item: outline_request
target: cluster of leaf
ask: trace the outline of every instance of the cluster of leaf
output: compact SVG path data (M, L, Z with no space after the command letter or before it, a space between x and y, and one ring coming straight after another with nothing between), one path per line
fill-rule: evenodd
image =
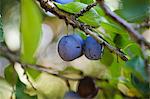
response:
M95 30L98 31L100 27L104 29L105 33L98 32L103 36L103 38L112 45L122 49L121 50L129 57L129 61L125 62L116 56L106 49L104 52L103 58L99 61L99 64L103 64L106 68L108 72L106 77L109 81L109 83L97 81L96 84L102 88L96 97L99 98L112 99L112 97L115 99L122 99L125 97L138 97L147 98L150 94L150 90L148 81L148 77L147 73L145 69L146 68L145 61L141 52L141 48L133 41L131 39L126 30L121 26L111 19L111 18L104 14L103 10L97 5L83 15L78 18L79 21L91 26L96 27ZM34 56L37 48L39 44L41 36L42 31L41 33L42 16L40 11L36 4L31 0L21 0L21 37L22 41L21 48L21 61L25 63L34 64L37 62ZM149 14L148 9L149 5L148 0L121 0L120 8L115 11L118 15L126 20L126 21L134 23L134 24L141 23L147 18ZM15 91L17 99L34 99L37 97L31 97L24 92L26 88L24 84L19 80L17 74L12 66L8 66L5 70L5 78L12 86L16 86ZM56 4L59 8L67 12L72 14L80 12L80 10L84 8L89 4L93 3L96 0L75 0L79 2L74 2L67 4L61 5L63 4ZM36 78L36 75L40 75L34 70L29 70L29 74L32 78ZM0 38L3 34L2 23L0 20ZM80 30L80 35L84 38L84 34ZM65 70L60 72L65 74Z

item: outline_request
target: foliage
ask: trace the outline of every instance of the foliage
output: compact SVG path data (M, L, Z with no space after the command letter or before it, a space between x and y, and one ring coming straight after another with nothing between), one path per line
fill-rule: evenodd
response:
M100 98L105 99L113 99L136 98L142 98L144 99L150 97L150 92L147 65L149 65L149 61L145 58L150 57L149 50L148 48L143 54L143 50L139 44L133 40L131 36L128 33L126 29L104 13L103 9L97 5L93 7L82 15L75 19L87 26L91 27L93 31L95 31L107 42L112 46L116 46L117 50L122 51L125 53L129 60L125 61L120 58L114 53L113 53L105 46L103 53L102 54L100 50L101 59L95 60L91 60L87 59L84 55L77 55L82 57L70 62L65 62L67 66L61 68L63 69L57 69L52 67L53 65L48 67L43 64L38 65L39 58L37 54L39 50L39 46L44 33L42 30L42 24L44 24L44 18L50 18L51 23L55 16L48 16L42 12L39 5L33 0L14 0L14 2L18 2L20 5L20 22L21 44L21 49L16 52L12 52L8 50L8 54L14 54L19 57L20 58L16 61L23 66L20 68L15 68L15 63L10 60L10 65L5 68L4 73L4 79L0 79L0 89L4 89L2 85L5 81L5 85L11 89L9 93L16 93L11 95L12 97L16 96L16 99L32 99L63 98L67 94L71 92L74 96L78 96L79 91L85 93L90 90L90 86L79 90L79 84L81 88L82 86L80 84L83 79L82 77L89 77L96 92L97 93L93 95L98 99ZM121 0L118 8L114 10L115 13L125 20L135 25L141 24L146 22L149 15L149 0ZM53 2L58 8L62 13L66 13L69 15L74 15L79 12L84 8L85 8L90 4L95 2L97 0L76 0L67 4L62 4L55 2ZM4 16L0 17L0 48L7 45L1 43L6 39L4 39L5 31L3 31L3 26L7 25L2 21L7 19L3 11L8 11L7 2L9 5L9 0L3 5L2 10ZM88 36L85 33L77 28L73 30L75 34L79 34L83 39L84 42ZM148 30L147 28L143 28L139 27L138 30L142 35L143 31ZM58 43L58 37L54 37L53 43ZM5 53L0 52L1 55L9 59ZM73 42L69 43L69 47L72 47ZM91 47L93 43L89 39L88 43L92 43ZM59 28L55 26L54 31ZM68 28L66 33L70 32ZM1 92L5 93L6 89ZM62 45L61 48L65 48ZM5 97L0 96L1 97L5 99ZM17 57L12 58L17 59ZM25 80L21 80L21 78ZM90 97L90 95L86 95Z

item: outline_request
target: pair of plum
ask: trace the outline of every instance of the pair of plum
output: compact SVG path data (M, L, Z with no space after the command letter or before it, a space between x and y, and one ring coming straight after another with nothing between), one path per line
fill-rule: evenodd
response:
M98 43L92 36L89 36L85 39L87 40L83 40L79 35L75 34L70 34L72 35L63 36L60 40L58 44L58 52L61 58L65 61L71 61L77 58L78 58L84 54L88 59L92 60L96 60L100 59L103 51L103 44Z

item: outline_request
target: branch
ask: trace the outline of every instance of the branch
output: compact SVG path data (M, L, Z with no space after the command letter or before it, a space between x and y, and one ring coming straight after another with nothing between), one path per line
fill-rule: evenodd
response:
M0 45L0 55L5 57L6 58L13 64L16 62L19 62L20 61L19 56L9 50L6 46L2 45Z
M74 15L76 19L77 18L81 16L83 16L83 14L90 10L92 8L97 5L97 2L90 4L86 7L82 9L79 13L77 13Z
M104 2L104 0L97 0L97 1L102 9L103 9L106 15L110 17L115 21L117 22L125 28L128 32L135 40L140 46L141 42L145 42L144 43L149 49L150 47L150 43L144 39L145 38L141 35L139 35L141 34L137 32L139 31L134 30L131 25L124 20L118 16L112 11L108 8L108 7Z
M28 76L26 69L26 68L30 67L28 68L32 68L38 71L48 73L48 74L64 79L62 80L67 80L78 81L84 78L84 76L83 76L76 78L72 78L64 76L53 70L52 70L49 68L44 67L40 65L35 65L23 63L19 60L18 55L17 56L14 52L13 54L9 49L8 51L8 48L4 46L0 46L0 55L1 55L8 59L10 62L11 63L13 64L17 62L17 63L21 64L21 65L25 72L24 73L27 77L28 82L31 84L32 88L34 88L36 91L36 89L33 85ZM92 78L98 81L103 81L108 82L108 80L106 79L102 79L95 77Z
M146 28L150 28L150 22L147 23L145 22L141 24L138 24L135 28L135 29Z
M86 25L85 24L80 22L77 20L76 20L75 16L70 14L66 12L64 12L56 7L53 3L53 2L48 1L48 2L44 0L36 0L39 1L40 4L42 8L46 11L48 11L52 13L61 19L66 20L64 21L72 26L72 27L77 28L78 28L84 32L88 35L90 35L94 37L99 43L104 43L105 46L112 52L113 52L119 56L122 60L127 61L128 59L124 53L120 50L119 49L112 46L105 40L99 35L97 33L93 32L91 27Z
M17 63L21 64L22 67L25 71L25 68L29 67L37 70L43 72L45 72L52 75L65 79L73 80L77 80L78 79L64 77L64 76L59 75L58 72L56 72L52 70L51 70L48 68L44 67L40 65L35 65L23 63L20 61L19 56L14 53L11 52L8 48L4 46L0 46L0 55L3 56L9 60L11 64L12 63L13 64L17 62ZM25 74L27 75L26 72ZM29 80L28 77L27 79Z

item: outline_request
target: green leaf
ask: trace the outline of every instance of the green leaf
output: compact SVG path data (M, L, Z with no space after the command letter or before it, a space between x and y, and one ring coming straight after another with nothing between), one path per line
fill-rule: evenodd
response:
M86 4L90 4L94 2L94 0L81 0L79 1Z
M80 21L87 24L88 25L95 26L93 27L98 27L100 24L101 19L99 18L101 18L97 12L97 11L92 8L91 10L85 13L84 14L84 15L79 17L79 21ZM63 4L63 5L56 3L58 7L59 8L67 12L74 14L80 12L80 10L86 7L88 5L78 2L72 2L68 4Z
M124 29L123 31L119 26L118 26L114 24L107 22L101 22L101 25L105 30L113 32L113 33L125 35Z
M27 68L28 75L29 74L34 80L38 77L40 77L38 76L42 73L32 68Z
M107 66L111 66L111 65L113 62L114 61L114 57L112 53L107 49L106 50L105 48L104 53L101 60L100 59L101 63L102 63Z
M115 43L113 41L116 35L116 34L109 31L105 30L105 33L98 32L101 36L102 34L102 36L107 42L113 46L115 46Z
M4 72L5 78L9 84L11 84L13 87L17 82L18 77L17 73L14 68L13 65L8 65L10 66L6 67Z
M142 55L141 52L142 54L140 46L138 44L134 43L129 43L123 50L130 58L134 58L136 56L141 56Z
M78 29L77 28L76 33L82 37L82 39L86 40L85 39L87 38L86 34L82 31Z
M139 56L137 56L133 58L126 62L126 63L125 67L131 71L135 76L142 80L148 80L148 78L145 68L145 63L143 59Z
M16 94L15 92L16 96L16 99L37 99L37 96L30 96L24 92L26 88L26 87L19 79L16 85Z
M130 22L140 22L149 17L150 12L149 11L149 4L150 6L149 0L121 0L121 7L122 5L121 9L117 10L116 13L125 19Z
M35 64L35 59L34 55L37 48L38 47L41 35L41 25L42 17L40 12L37 6L33 0L21 0L21 25L22 41L21 58L22 61L33 64L34 62Z
M99 7L99 5L95 6L94 8L100 16L105 16L105 14L103 10L101 10L103 9Z
M129 35L128 37L128 33L127 35L123 35L117 34L114 39L114 42L117 48L119 48L123 49L128 46L128 45L133 43L133 41L131 41Z
M147 99L148 99L148 98L150 94L149 82L140 80L140 79L133 74L131 74L131 81L134 86L138 89L139 89L142 94L144 94L145 99L147 96ZM145 98L145 96L146 96L146 97Z
M68 67L64 69L66 70L60 71L60 74L67 74L65 73L71 74L75 73L76 74L80 74L81 72L81 71L71 66L66 66Z
M124 67L125 63L125 62L119 58L117 60L117 55L116 58L114 56L114 60L110 67L108 67L111 74L112 80L111 78L111 82L113 85L118 83L119 78L121 75L121 70L123 65Z
M3 42L4 40L3 35L3 31L2 18L0 13L0 42Z

